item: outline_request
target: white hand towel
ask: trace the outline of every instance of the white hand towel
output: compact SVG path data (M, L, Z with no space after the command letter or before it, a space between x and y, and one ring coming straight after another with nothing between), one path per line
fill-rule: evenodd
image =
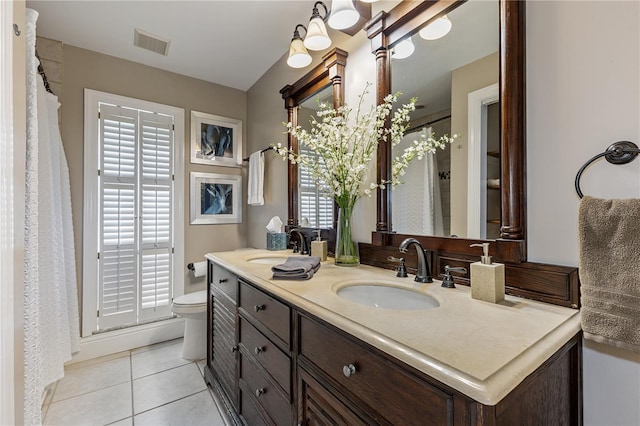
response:
M248 205L264 205L263 189L264 177L264 155L260 150L251 154L249 160L248 191Z

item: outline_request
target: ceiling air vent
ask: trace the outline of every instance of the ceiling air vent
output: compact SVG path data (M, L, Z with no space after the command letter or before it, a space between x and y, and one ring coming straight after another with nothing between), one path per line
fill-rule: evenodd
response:
M149 33L136 28L134 32L134 45L141 48L157 53L167 56L170 43L170 40L161 38Z

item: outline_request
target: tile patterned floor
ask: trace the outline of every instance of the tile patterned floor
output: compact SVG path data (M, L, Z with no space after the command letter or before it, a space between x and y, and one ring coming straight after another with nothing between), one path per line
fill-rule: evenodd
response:
M181 358L182 339L179 339L72 365L66 368L65 377L54 385L43 406L44 425L199 425L224 426L225 423L203 378L204 361L193 362Z

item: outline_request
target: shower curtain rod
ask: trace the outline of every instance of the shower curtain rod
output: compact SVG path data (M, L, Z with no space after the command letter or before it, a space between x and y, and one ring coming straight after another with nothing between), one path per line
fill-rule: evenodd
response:
M42 77L44 84L45 88L48 92L53 94L53 93L51 89L42 64L42 62L38 54L37 49L35 51L35 55L38 60L38 72Z
M451 118L450 114L440 118L421 124L408 129L405 133L408 134L421 129L427 126L429 126L438 122Z

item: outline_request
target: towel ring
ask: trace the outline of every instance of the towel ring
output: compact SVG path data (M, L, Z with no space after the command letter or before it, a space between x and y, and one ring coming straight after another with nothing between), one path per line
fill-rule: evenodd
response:
M635 143L628 141L618 141L609 146L606 151L599 154L590 159L581 167L576 176L575 181L575 188L579 198L583 198L583 194L580 188L579 181L584 170L594 161L604 156L609 163L617 165L629 163L637 158L640 151Z

